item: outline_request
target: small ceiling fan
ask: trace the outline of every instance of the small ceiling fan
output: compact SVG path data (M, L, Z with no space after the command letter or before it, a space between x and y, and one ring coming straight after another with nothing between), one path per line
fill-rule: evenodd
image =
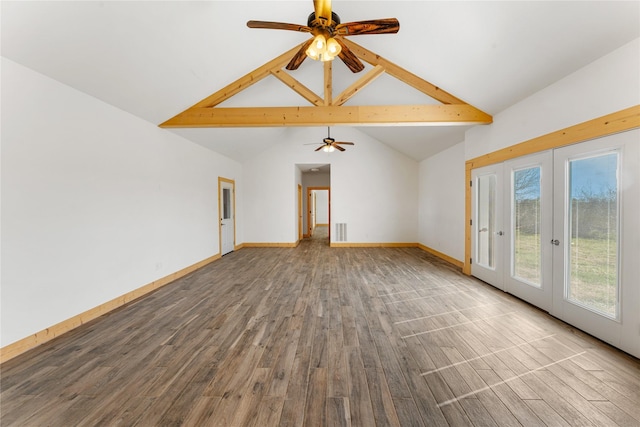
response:
M294 56L285 68L289 70L296 70L308 56L314 60L327 61L333 60L337 55L351 71L355 73L363 70L364 66L357 56L342 42L341 37L366 34L375 34L398 33L400 26L399 21L395 18L390 18L352 22L342 24L338 15L331 10L331 0L314 0L314 11L309 15L306 26L302 25L276 22L249 20L246 25L250 28L277 29L311 33L313 37L306 42Z
M354 142L345 142L335 141L335 139L330 137L330 126L327 129L327 137L322 139L323 141L320 146L313 151L318 151L322 150L325 152L332 152L336 150L343 151L347 150L339 145L354 145ZM306 145L311 145L310 143Z

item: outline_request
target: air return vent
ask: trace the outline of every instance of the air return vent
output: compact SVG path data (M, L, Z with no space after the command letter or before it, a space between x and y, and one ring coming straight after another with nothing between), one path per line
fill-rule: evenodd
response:
M347 241L347 224L345 223L336 223L335 226L335 234L334 241L339 242L343 242Z

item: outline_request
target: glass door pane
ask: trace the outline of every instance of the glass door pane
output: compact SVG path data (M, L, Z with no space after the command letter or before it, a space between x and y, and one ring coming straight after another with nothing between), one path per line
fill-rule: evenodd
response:
M230 219L231 217L231 189L229 188L223 188L222 207L223 208L222 217L224 219Z
M568 249L568 269L565 296L570 302L580 305L614 319L618 319L619 305L619 288L618 267L619 263L618 234L619 215L618 194L618 180L619 156L616 151L596 156L574 159L568 162L568 175L569 190L568 216L570 245Z
M513 171L512 200L513 253L512 272L513 277L523 282L537 287L541 287L541 269L542 265L541 244L541 185L540 176L541 168L537 166Z
M477 181L477 192L478 196L477 201L477 251L476 258L479 265L489 268L495 268L495 241L496 219L496 174L480 176Z

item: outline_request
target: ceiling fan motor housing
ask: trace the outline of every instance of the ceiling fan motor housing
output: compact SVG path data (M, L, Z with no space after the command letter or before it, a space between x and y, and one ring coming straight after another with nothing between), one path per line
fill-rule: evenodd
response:
M331 16L332 22L332 27L338 24L340 24L340 18L336 13L332 11L331 13L332 17ZM315 12L312 12L309 16L307 22L307 26L312 27L313 27L312 23L316 20L316 16Z

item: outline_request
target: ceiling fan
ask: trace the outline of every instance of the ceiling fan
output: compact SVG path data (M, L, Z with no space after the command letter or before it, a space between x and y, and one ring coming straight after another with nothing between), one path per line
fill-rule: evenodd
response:
M351 71L355 73L363 70L364 66L357 56L350 51L342 41L340 37L367 34L375 34L398 33L400 25L396 18L389 18L345 23L341 23L339 16L331 10L331 0L314 0L314 11L309 15L306 26L302 25L276 22L249 20L246 25L250 28L276 29L311 33L313 37L306 42L294 56L285 68L289 70L295 70L300 66L307 56L315 60L326 61L333 60L337 55Z
M318 151L322 150L325 152L332 152L336 150L343 151L347 150L339 145L354 145L354 142L345 142L335 141L335 139L330 137L330 127L328 127L327 137L322 139L323 141L320 146L313 151ZM310 143L306 145L311 145Z

